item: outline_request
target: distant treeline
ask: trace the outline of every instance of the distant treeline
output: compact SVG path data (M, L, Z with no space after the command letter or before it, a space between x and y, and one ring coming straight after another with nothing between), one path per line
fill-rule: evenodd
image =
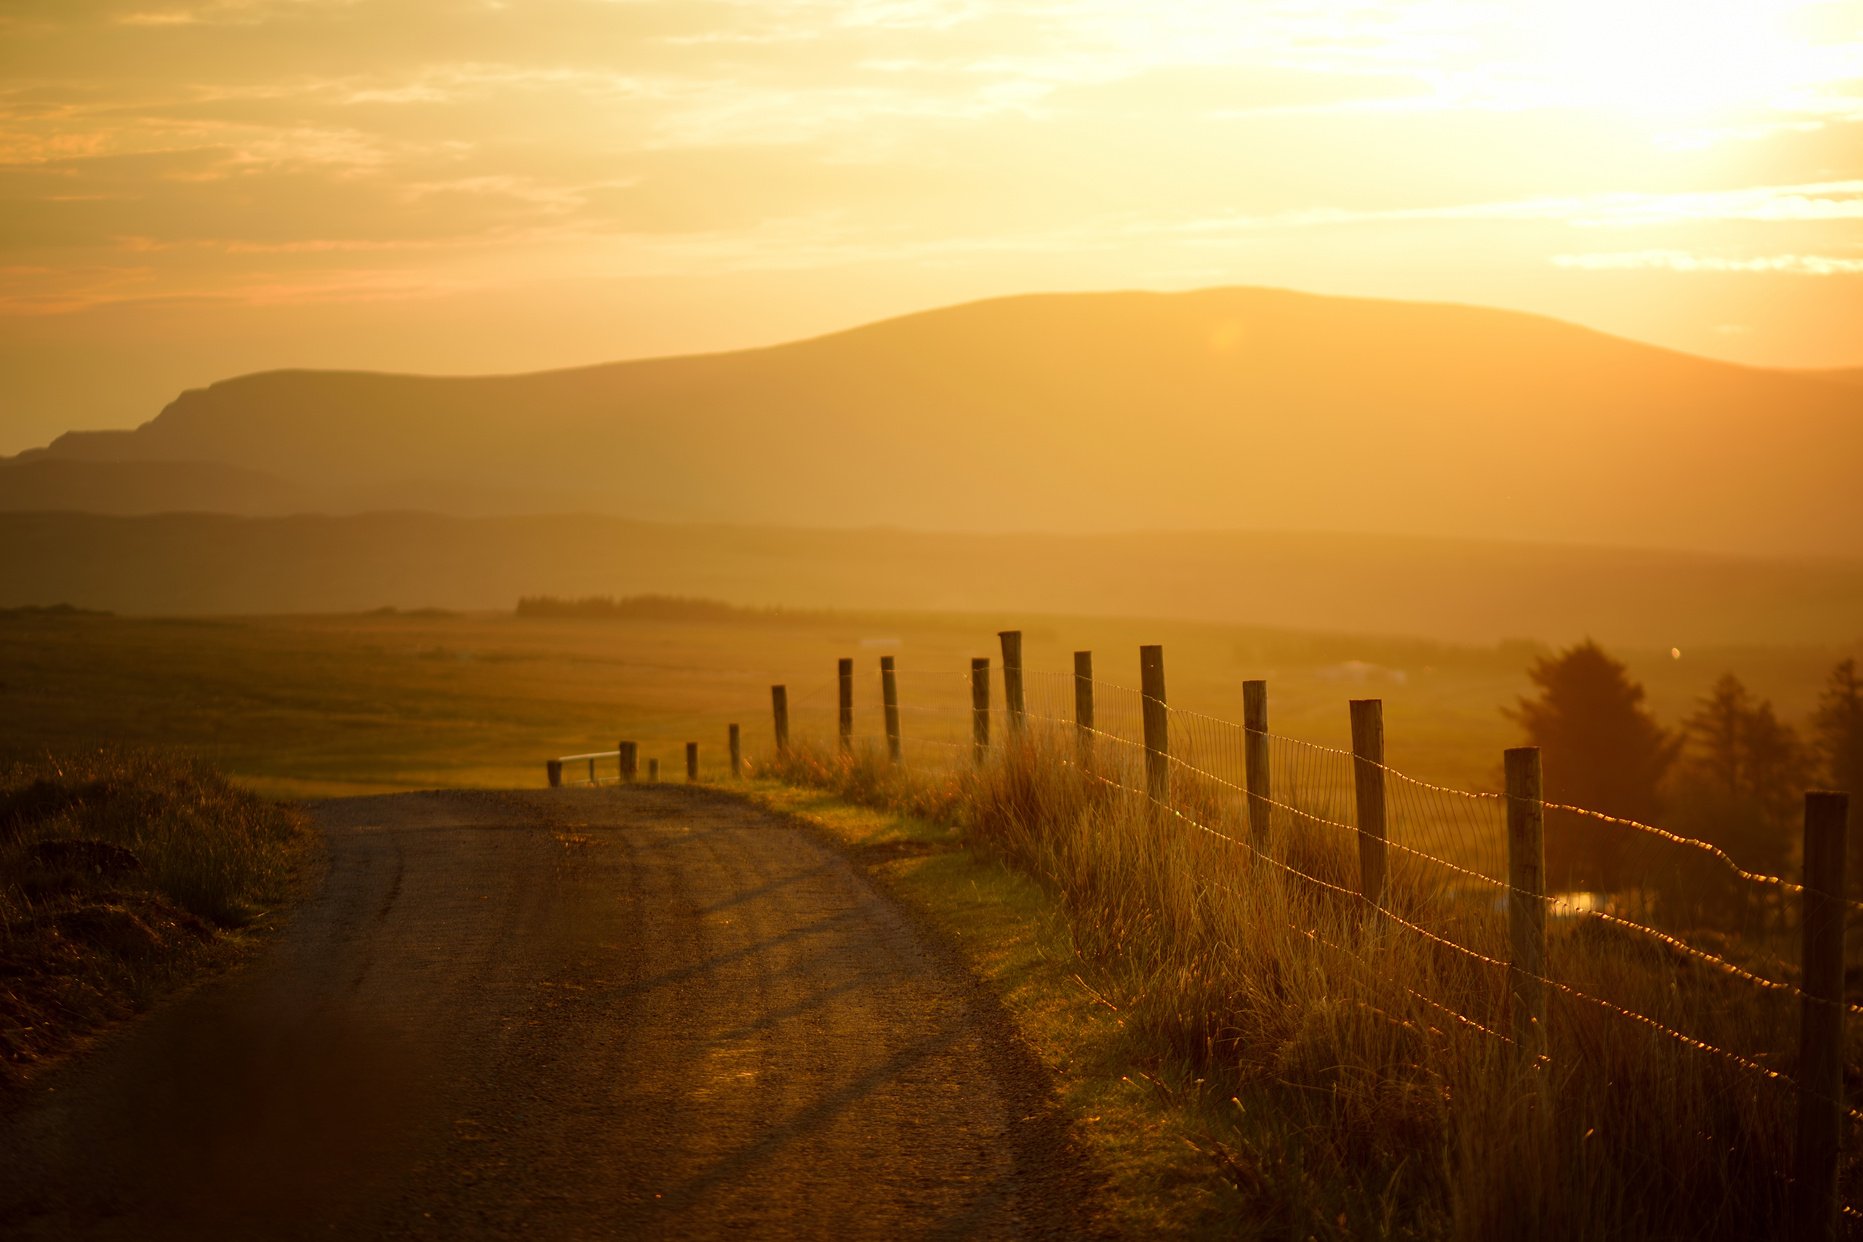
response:
M802 617L813 615L768 608L750 608L705 598L649 594L629 597L594 596L572 599L550 596L529 596L518 599L516 614L519 618L640 620L685 622L696 621L739 621Z
M26 605L4 608L0 608L0 616L47 617L111 617L115 614L109 611L78 607L67 603L59 603L50 605Z

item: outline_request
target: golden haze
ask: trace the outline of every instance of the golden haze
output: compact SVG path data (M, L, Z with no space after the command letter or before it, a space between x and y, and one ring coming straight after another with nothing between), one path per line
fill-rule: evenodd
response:
M15 0L0 16L0 452L30 447L70 428L140 423L182 388L281 365L456 373L514 371L787 340L923 307L1027 290L1262 285L1526 308L1689 351L1774 366L1856 366L1863 287L1863 4L1846 2L1322 0L959 4L869 0L661 3L232 0Z

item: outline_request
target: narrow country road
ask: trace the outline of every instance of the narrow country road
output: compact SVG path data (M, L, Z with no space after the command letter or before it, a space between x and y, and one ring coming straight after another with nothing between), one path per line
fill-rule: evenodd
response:
M1020 1237L1084 1233L1090 1181L1033 1059L1015 1040L989 996L844 858L803 829L725 796L669 786L625 789L414 794L327 802L315 811L332 856L328 882L255 962L162 1008L46 1080L0 1124L0 1234L10 1238L701 1237L731 1233L791 1237Z

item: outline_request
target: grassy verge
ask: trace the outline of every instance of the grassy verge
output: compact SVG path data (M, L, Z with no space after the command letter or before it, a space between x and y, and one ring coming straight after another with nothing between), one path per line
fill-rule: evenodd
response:
M232 959L257 935L277 924L276 910L307 876L313 841L300 814L236 788L203 762L151 752L103 750L0 769L0 1090L17 1087L101 1028L135 1012L202 971Z
M761 775L884 812L827 810L821 794L762 794L806 811L849 840L889 833L943 843L948 849L894 864L902 891L952 926L1029 1032L1115 1180L1128 1229L1264 1238L1756 1238L1786 1236L1793 1094L1651 1028L1555 995L1542 1063L1506 1042L1506 973L1391 922L1368 917L1356 899L1250 859L1231 844L1025 748L974 772L914 777L865 754L851 760L798 748ZM1549 949L1556 976L1727 1048L1791 1048L1791 1009L1656 947L1579 928L1556 928ZM1495 916L1398 869L1390 877L1389 907L1402 918L1504 956ZM1310 876L1351 883L1351 845L1277 827L1267 851ZM1232 836L1248 830L1213 800L1181 809Z

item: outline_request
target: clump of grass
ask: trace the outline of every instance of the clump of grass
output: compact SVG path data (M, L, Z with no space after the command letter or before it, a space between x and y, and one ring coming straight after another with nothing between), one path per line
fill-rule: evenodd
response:
M953 824L962 822L964 810L974 799L975 774L967 772L922 772L889 763L886 758L866 746L850 751L832 751L801 744L752 764L756 775L790 784L830 790L844 800L858 805L895 810L931 822Z
M236 788L207 763L159 752L122 750L85 753L0 769L0 1083L15 1084L35 1066L68 1050L85 1034L136 1009L212 960L269 910L285 900L309 853L310 834L299 813Z
M1507 970L1419 934L1402 922L1435 931L1490 958L1506 961L1504 913L1403 864L1391 867L1386 918L1355 897L1356 842L1279 812L1265 841L1251 841L1245 809L1218 789L1180 780L1168 810L1092 777L1038 737L1004 748L977 771L917 776L871 755L843 756L796 748L763 773L961 827L967 840L1042 881L1065 908L1075 952L1095 989L1121 1010L1134 1071L1196 1119L1208 1150L1238 1191L1222 1229L1259 1237L1759 1238L1786 1234L1794 1096L1791 1089L1573 994L1554 992L1543 1063L1510 1042ZM1648 941L1583 921L1552 930L1551 973L1571 987L1789 1073L1796 1026L1792 1005Z

